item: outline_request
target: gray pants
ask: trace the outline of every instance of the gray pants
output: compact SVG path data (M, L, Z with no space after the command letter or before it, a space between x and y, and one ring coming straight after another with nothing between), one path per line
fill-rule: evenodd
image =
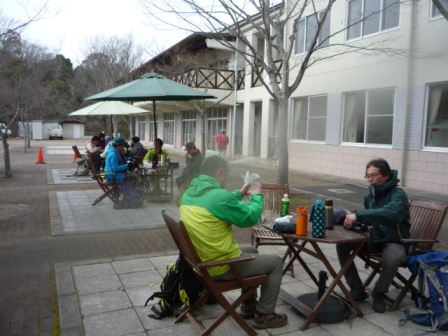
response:
M258 250L251 246L243 246L241 249L243 255L252 254L256 259L249 261L236 264L239 271L243 277L263 274L267 274L267 280L261 287L261 291L259 301L256 308L258 312L265 314L270 314L275 312L275 308L279 294L282 277L283 261L281 257L276 255L270 255L258 254ZM235 279L234 274L230 271L229 271L215 278L218 280L231 280Z
M388 243L384 245L382 252L381 271L378 279L374 287L374 292L386 294L398 270L400 264L404 262L406 258L406 250L403 245L395 243ZM345 274L345 278L351 289L362 288L363 284L359 276L356 266L352 263ZM355 244L337 244L337 251L338 256L341 266L348 259L351 252L357 245ZM361 253L367 254L367 247Z

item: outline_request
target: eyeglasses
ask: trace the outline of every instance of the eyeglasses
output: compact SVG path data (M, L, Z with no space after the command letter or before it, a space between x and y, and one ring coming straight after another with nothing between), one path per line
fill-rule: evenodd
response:
M366 174L365 177L366 179L375 178L379 176L381 174L375 173L371 173L373 174Z

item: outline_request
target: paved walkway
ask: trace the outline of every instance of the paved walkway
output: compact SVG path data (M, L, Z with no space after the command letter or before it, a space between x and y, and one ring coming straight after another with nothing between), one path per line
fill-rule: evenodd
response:
M69 190L67 191L50 191L49 195L49 199L51 230L52 235L94 232L107 232L119 230L144 229L148 229L160 227L164 227L165 225L161 216L161 209L166 209L168 213L175 218L178 218L178 208L172 203L151 203L145 202L143 207L138 209L121 209L117 210L113 209L113 204L110 199L106 198L96 205L92 207L92 202L103 193L99 190Z
M150 307L144 307L145 300L154 292L158 290L160 282L165 272L167 264L175 260L176 254L160 256L144 255L88 261L56 265L56 278L62 335L111 336L134 335L196 335L188 320L174 325L174 318L168 317L161 320L155 320L146 316L151 312ZM313 324L306 332L299 331L304 319L280 299L276 311L288 314L288 324L282 328L259 331L258 335L331 335L335 336L358 335L419 335L426 329L409 322L403 327L398 326L399 312L388 312L384 314L374 313L371 308L371 297L360 306L364 314L362 318L353 317L349 320L331 324ZM296 263L296 279L286 275L283 279L282 288L294 296L318 290L305 272L300 272L300 265ZM212 335L242 335L241 331L231 318L227 318L223 324ZM223 309L218 305L204 306L198 313L205 326ZM338 269L334 246L323 243L321 247L331 263ZM316 275L323 267L319 261L310 257L304 258ZM259 253L283 254L283 248L262 246ZM367 276L368 270L363 269L363 264L358 261L358 267L363 278ZM226 294L231 299L236 297L237 292L230 292ZM412 305L408 297L402 305Z
M68 168L64 169L48 169L48 174L47 178L48 180L48 184L70 184L91 183L96 183L96 181L92 179L89 175L81 176L74 176L76 169L74 168Z
M1 267L0 278L0 335L56 335L62 326L65 335L99 334L94 328L106 313L132 310L137 317L133 326L136 335L157 335L194 334L188 322L173 326L170 319L164 320L162 325L155 325L147 318L138 314L142 307L131 293L137 288L149 286L152 290L153 279L165 273L166 257L173 254L174 245L165 227L135 230L124 229L96 232L64 232L62 227L59 235L53 235L49 220L55 213L54 207L49 211L49 193L57 200L56 194L74 191L99 192L94 183L48 184L52 169L74 169L72 162L71 140L37 142L27 153L23 153L23 141L10 140L14 179L0 179L0 263ZM319 195L334 198L335 204L352 209L362 207L361 201L365 187L358 181L339 180L332 177L290 172L290 189L296 194L291 206L310 202ZM373 334L412 335L420 333L420 327L410 323L403 328L398 328L398 313L375 314L370 311L370 300L362 307L366 317L353 319L351 328L347 322L312 327L306 334L341 335ZM94 295L117 291L115 287L110 290L102 288L97 289L87 281L77 282L83 275L81 266L94 266L108 264L120 283L120 288L130 303L119 293L118 308L109 309L109 303ZM243 159L232 163L230 189L241 184L240 174L248 170L260 173L266 182L275 182L275 166L270 162L253 159ZM291 318L287 327L270 331L273 335L296 335L301 318L287 306L279 301L279 311L285 310ZM309 280L300 278L300 273L296 282L286 277L283 286L290 291L304 292L311 289ZM412 197L448 202L448 195L433 194L407 190ZM240 335L229 318L223 327L216 331L216 335ZM46 165L36 165L37 144L48 145L45 155ZM249 242L248 230L234 230L239 242ZM147 259L153 269L132 268L133 263L140 263L140 259ZM447 223L445 222L440 235L442 243L448 241ZM121 314L109 315L112 324L120 330L114 322ZM73 315L67 316L61 311L66 308L73 309ZM71 325L66 323L71 317L81 323ZM76 300L74 305L66 304L70 295ZM119 262L124 265L129 263L127 271L119 268ZM11 217L11 210L15 205L19 210ZM142 296L145 300L149 293L146 287ZM261 249L269 253L282 253L279 251ZM148 283L144 284L138 281L143 278ZM88 301L88 295L92 295L93 301ZM346 194L339 189L351 191ZM120 308L124 302L127 308ZM99 271L98 276L106 275ZM316 264L316 272L320 270Z

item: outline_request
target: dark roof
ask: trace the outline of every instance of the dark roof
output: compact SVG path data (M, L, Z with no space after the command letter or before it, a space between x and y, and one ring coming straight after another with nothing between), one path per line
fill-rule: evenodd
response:
M217 33L195 32L170 47L151 59L140 66L131 73L132 77L138 73L141 68L145 69L150 65L157 62L164 63L164 60L171 57L178 52L176 50L191 51L193 52L207 48L206 41L207 38L213 38L217 39L223 37L229 41L234 41L236 40L234 36L230 34L224 33Z

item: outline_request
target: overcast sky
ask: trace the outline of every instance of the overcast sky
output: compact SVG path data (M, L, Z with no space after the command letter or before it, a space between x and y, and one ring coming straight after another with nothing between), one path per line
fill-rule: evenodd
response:
M22 36L31 42L49 47L52 52L60 53L71 59L75 66L83 60L83 46L91 37L98 36L104 37L133 35L136 42L143 45L149 52L160 51L169 47L187 35L184 31L175 31L157 30L149 24L149 20L145 16L138 0L49 0L45 16L46 18L32 24L22 32ZM21 21L26 19L26 10L31 15L37 11L45 2L44 0L0 0L0 8L3 14Z

